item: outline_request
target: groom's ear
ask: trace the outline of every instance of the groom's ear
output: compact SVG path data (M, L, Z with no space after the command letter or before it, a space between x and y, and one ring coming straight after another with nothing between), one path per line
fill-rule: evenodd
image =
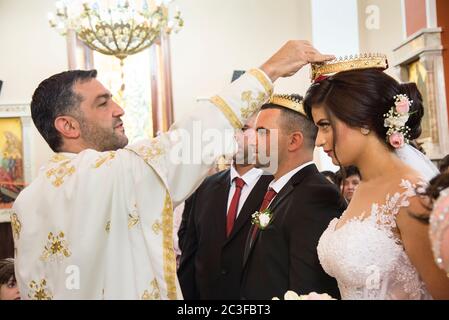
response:
M300 131L295 131L290 135L290 139L288 149L288 151L293 152L297 151L297 150L302 148L304 144L304 136L302 132Z

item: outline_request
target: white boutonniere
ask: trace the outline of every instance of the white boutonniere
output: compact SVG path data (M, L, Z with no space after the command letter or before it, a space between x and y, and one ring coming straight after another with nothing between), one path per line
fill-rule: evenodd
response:
M258 211L253 214L252 217L252 224L257 226L260 230L263 230L267 228L270 223L272 219L272 212L268 209L266 209L261 212Z

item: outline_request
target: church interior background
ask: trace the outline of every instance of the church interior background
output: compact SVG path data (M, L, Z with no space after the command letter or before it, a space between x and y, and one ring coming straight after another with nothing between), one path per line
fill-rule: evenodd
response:
M126 110L125 127L131 142L144 137L150 137L167 128L198 100L206 99L230 82L235 70L245 70L258 66L288 39L308 39L322 52L343 56L360 53L386 53L391 67L386 72L400 80L416 82L423 94L427 111L420 143L432 160L437 161L449 153L448 101L449 93L449 0L233 0L115 1L109 0L87 1L92 8L125 8L130 18L137 18L137 11L160 4L170 21L165 21L163 35L142 51L127 56L122 65L116 55L106 55L88 46L69 28L63 35L58 13L64 12L66 3L82 9L83 1L25 0L0 0L0 79L2 83L0 95L0 258L11 256L12 239L9 214L12 203L21 189L32 181L42 164L51 156L52 152L35 128L31 120L29 106L32 93L42 79L67 69L98 69L100 79L114 94ZM310 84L309 70L305 69L291 78L277 81L275 92L304 94ZM327 156L317 149L315 160L320 169L336 170Z

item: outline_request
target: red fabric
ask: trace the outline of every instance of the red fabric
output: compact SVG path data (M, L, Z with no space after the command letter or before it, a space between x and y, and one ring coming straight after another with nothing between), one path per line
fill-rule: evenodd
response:
M313 81L314 85L316 83L318 83L327 79L328 78L330 77L328 76L322 75L318 77Z
M266 210L271 202L277 194L272 188L269 188L264 197L263 201L259 210L259 212ZM253 225L252 235L252 239L251 244L255 239L255 237L257 233L258 227L257 225Z
M227 216L226 230L227 238L231 234L237 214L241 192L245 184L245 182L240 178L236 178L235 177L234 182L236 186L235 192L232 199L231 204L230 204Z

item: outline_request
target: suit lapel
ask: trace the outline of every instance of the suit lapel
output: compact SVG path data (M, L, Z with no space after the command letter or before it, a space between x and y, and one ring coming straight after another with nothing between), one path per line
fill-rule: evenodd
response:
M293 176L276 197L270 205L269 208L273 215L270 224L275 220L276 216L276 209L291 193L295 189L296 185L300 184L308 175L318 172L318 171L315 165L309 165L301 170ZM259 236L260 230L258 229L255 236L252 246L250 246L251 240L251 236L249 233L246 243L244 257L244 266L245 266L255 246Z
M280 205L285 199L294 189L290 181L287 184L275 198L271 204L268 208L273 214L272 220L274 218L275 213L274 209ZM256 232L256 234L253 242L251 246L250 247L251 241L252 228L251 230L250 228L250 233L247 238L245 249L244 260L244 265L245 265L250 255L254 248L258 238L260 232L259 228Z
M224 246L226 246L240 231L251 218L252 214L255 212L254 208L257 208L261 204L264 195L268 187L269 182L272 180L272 176L262 175L249 195L244 204L238 216L233 229L229 238L226 239Z
M271 224L275 220L277 211L275 210L289 195L296 187L297 185L301 184L304 179L309 175L318 173L318 170L315 165L310 165L300 170L296 175L295 174L281 191L270 206L270 209L273 214Z

